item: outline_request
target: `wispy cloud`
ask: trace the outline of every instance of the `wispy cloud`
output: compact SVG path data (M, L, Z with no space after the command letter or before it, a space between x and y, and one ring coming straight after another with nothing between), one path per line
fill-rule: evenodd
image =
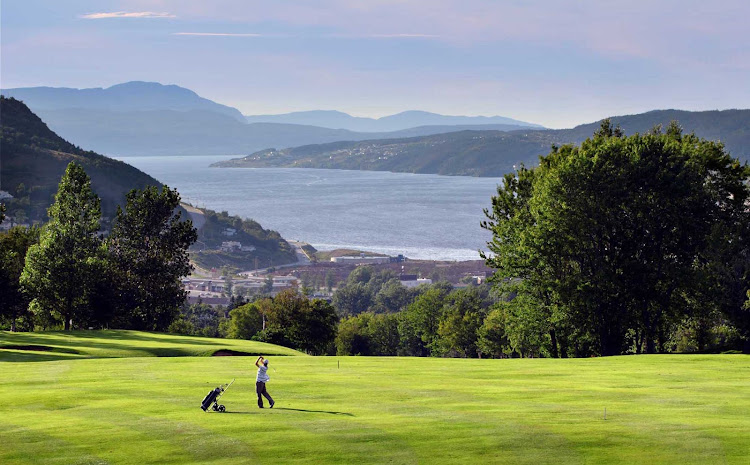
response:
M396 39L403 38L440 38L440 35L429 34L407 33L398 33L396 34L373 34L361 37L372 38L382 38L387 39L392 38Z
M205 32L176 32L171 35L186 36L203 36L232 37L262 37L262 34L254 33L227 33Z
M386 34L271 34L249 33L200 32L175 32L170 35L185 36L230 37L253 37L276 38L298 38L349 39L425 39L440 38L439 35L408 33Z
M149 12L151 11L133 12L118 11L116 12L102 12L85 14L80 16L80 18L87 19L98 19L121 18L134 18L141 19L164 18L173 18L177 16L166 12Z

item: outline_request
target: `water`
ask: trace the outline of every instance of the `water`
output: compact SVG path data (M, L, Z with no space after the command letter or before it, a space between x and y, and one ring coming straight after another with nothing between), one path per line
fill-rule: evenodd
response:
M161 157L129 157L120 159L140 169L180 192L183 200L197 206L254 219L264 227L279 231L284 238L308 242L320 250L347 248L397 255L402 254L413 259L448 260L479 260L478 252L490 238L489 232L480 228L484 208L489 207L499 179L382 172L283 168L208 168L211 163L229 158L212 156L165 156Z

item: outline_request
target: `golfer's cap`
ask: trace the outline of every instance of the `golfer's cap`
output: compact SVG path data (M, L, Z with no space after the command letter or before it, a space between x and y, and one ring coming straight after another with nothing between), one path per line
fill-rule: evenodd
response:
M263 363L267 366L269 362L268 359L264 359Z

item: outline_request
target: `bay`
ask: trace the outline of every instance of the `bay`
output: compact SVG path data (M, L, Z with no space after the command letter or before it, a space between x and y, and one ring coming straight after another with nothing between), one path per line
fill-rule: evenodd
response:
M178 191L184 200L196 206L256 220L265 228L277 230L284 238L308 242L320 250L347 248L370 251L392 255L402 254L413 259L446 260L479 260L478 249L484 249L491 235L480 227L484 208L489 208L500 179L384 172L286 168L210 168L209 164L229 158L224 156L160 156L156 157L118 157L123 161L138 168Z

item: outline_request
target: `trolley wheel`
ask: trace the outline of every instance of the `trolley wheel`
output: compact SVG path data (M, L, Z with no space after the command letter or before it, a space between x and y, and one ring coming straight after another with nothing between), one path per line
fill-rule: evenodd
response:
M214 411L218 411L219 409L219 408L218 404L214 403L212 406L212 410Z
M223 405L219 405L218 410L220 412L225 412L225 406Z

